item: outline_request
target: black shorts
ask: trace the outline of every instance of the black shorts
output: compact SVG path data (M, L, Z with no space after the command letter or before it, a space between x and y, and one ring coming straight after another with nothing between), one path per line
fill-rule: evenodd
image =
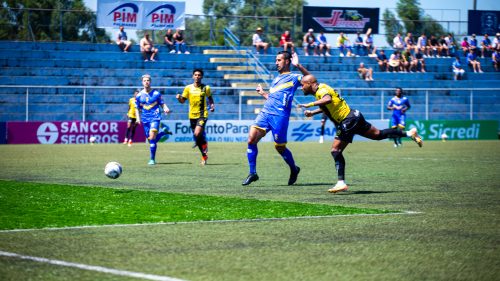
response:
M353 138L355 134L362 134L369 130L372 125L368 122L365 119L361 112L357 110L351 110L347 117L337 126L337 133L335 138L345 142L352 143Z
M132 124L135 124L136 122L136 118L134 118L128 117L128 122Z
M207 120L207 118L205 118L201 117L203 118L190 119L190 123L192 131L194 132L197 125L203 128L204 130Z

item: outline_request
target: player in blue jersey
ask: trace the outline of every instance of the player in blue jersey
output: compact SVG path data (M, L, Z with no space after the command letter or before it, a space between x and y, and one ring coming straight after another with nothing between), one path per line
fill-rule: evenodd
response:
M395 96L389 101L387 105L387 109L393 111L391 119L391 128L397 128L401 130L405 129L406 123L405 124L406 118L406 111L410 109L410 103L407 97L403 97L403 92L402 88L398 87L395 91ZM394 147L398 147L402 146L401 137L394 138Z
M260 84L255 90L266 99L264 106L252 125L249 133L247 155L250 170L247 178L243 181L242 185L247 185L259 179L256 170L256 163L258 152L257 143L271 130L275 144L275 148L289 166L291 171L288 183L289 186L295 183L300 170L295 164L291 151L286 148L288 127L293 98L296 90L301 84L302 75L298 74L294 74L290 72L290 64L294 65L304 76L310 73L300 64L296 52L292 55L286 51L282 51L277 54L275 64L279 74L273 81L269 93L265 92Z
M161 93L157 90L151 88L151 77L148 73L142 76L143 88L136 97L136 116L137 118L136 123L138 124L142 123L147 140L148 139L150 146L150 159L148 163L150 165L155 165L156 163L155 158L158 140L168 133L163 131L159 132L160 128L161 114L161 109L166 114L170 113L170 109L168 107L163 101Z

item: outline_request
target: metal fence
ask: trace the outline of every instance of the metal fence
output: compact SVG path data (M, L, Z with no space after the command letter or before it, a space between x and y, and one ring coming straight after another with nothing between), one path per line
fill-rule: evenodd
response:
M124 120L129 98L136 87L46 86L23 86L1 85L0 102L0 121L61 121L65 120L84 121L94 120L107 121ZM405 88L405 95L409 97L412 105L411 114L411 119L428 120L500 120L500 88L463 88L459 89L437 88ZM212 119L250 120L255 118L255 114L262 105L262 98L255 95L243 95L240 91L252 92L255 88L241 89L236 89L229 87L213 87L212 90L216 104L216 111L210 115ZM386 104L394 94L394 88L339 88L339 92L346 100L351 107L361 110L367 119L389 119L391 114L386 108ZM182 91L184 87L154 87L164 93L164 98L169 107L174 109L169 119L185 119L187 115L187 106L178 104L174 95ZM296 100L301 103L310 102L313 98L298 91L295 96ZM292 118L303 119L302 111L294 107Z

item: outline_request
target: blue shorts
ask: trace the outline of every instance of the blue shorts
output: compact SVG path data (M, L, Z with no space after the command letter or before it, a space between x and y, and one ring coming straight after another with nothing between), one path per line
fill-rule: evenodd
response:
M254 122L252 126L258 128L256 129L261 129L267 132L271 131L273 135L273 139L275 143L279 145L287 143L287 133L289 122L289 116L282 116L269 114L264 112L260 112Z
M396 115L392 115L391 120L391 126L394 128L399 127L402 129L404 129L406 125L405 121L406 117L405 115L399 115L401 116Z
M160 123L159 119L158 121L146 122L142 123L142 127L143 126L146 138L148 138L150 133L150 131L158 131L159 129Z

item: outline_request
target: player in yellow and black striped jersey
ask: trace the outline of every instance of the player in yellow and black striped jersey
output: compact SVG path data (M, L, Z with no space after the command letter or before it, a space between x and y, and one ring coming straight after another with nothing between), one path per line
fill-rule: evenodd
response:
M193 77L194 83L186 86L182 94L177 94L176 97L180 103L184 103L187 100L189 100L189 117L196 145L199 149L202 155L201 165L205 165L207 163L208 155L208 145L205 132L205 126L208 119L208 108L212 113L215 109L215 106L210 86L203 84L202 81L204 73L202 69L195 69L193 72ZM208 105L206 104L208 99Z
M306 117L311 117L316 114L325 113L330 120L337 126L337 134L332 145L331 153L334 159L338 177L338 183L328 191L334 193L347 190L348 188L344 181L345 171L345 160L342 153L350 142L351 143L355 134L374 140L380 140L388 138L401 137L411 137L421 148L422 140L415 128L405 132L395 128L380 130L375 127L365 120L360 111L351 109L346 102L334 89L327 85L318 83L316 79L313 75L306 75L301 79L302 89L305 95L314 94L316 101L306 104L299 104L298 107L303 108L308 108L314 106L318 106L321 108L311 111L307 109L304 113Z
M128 104L129 108L127 114L128 121L127 122L127 129L125 138L123 144L129 144L127 145L131 147L135 133L136 125L137 127L136 118L137 120L136 114L136 110L135 102L137 94L142 90L139 89L134 90L134 95L131 99L130 97Z

